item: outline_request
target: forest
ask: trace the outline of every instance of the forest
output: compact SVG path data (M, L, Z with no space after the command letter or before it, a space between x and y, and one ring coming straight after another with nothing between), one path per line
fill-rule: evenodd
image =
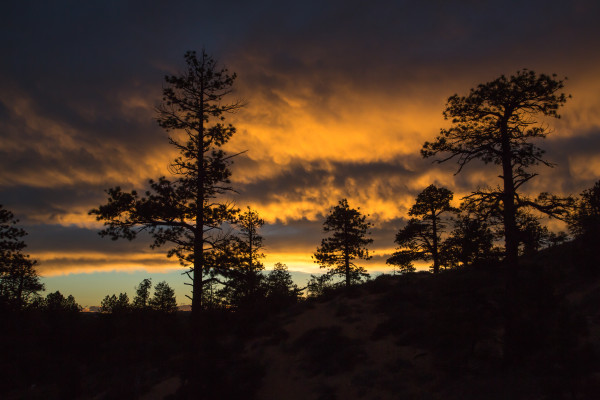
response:
M234 203L231 165L239 155L226 152L226 144L238 132L226 118L244 107L244 101L228 100L237 77L206 53L186 52L184 73L165 77L161 104L156 108L156 121L169 134L168 143L180 153L169 165L169 176L158 177L139 190L127 191L118 186L106 190L107 201L88 212L104 226L99 236L114 240L132 240L149 234L152 248L178 260L190 288L191 312L178 312L174 290L165 282L140 281L131 300L127 293L107 294L97 314L83 313L74 296L55 292L44 296L36 261L26 253L26 233L13 213L0 205L0 313L4 322L0 334L7 348L0 362L0 391L10 398L140 398L165 389L164 398L398 398L558 398L583 399L600 390L597 374L600 319L596 311L600 293L599 257L595 248L600 236L600 183L570 196L544 192L533 195L526 188L538 175L551 172L552 163L545 157L543 142L570 96L563 92L565 79L525 69L477 86L464 95L450 95L442 112L450 125L421 147L421 156L453 169L458 176L466 165L481 163L497 169L498 180L455 201L453 192L434 181L417 195L395 237L396 251L385 261L395 272L372 278L362 262L372 258L370 230L374 225L359 207L342 197L326 216L313 259L325 273L312 275L306 287L298 287L284 263L265 272L262 228L266 223L257 210ZM294 368L297 382L311 382L312 392L285 395L275 389L280 386L293 387L292 378L278 378L274 366L283 356L302 360ZM402 355L382 366L375 358L375 343L394 351L417 351L410 357ZM335 324L319 326L316 318L292 328L305 315L324 313ZM566 231L555 231L547 226L548 219L560 220ZM370 334L347 334L352 325ZM170 391L156 384L174 380ZM277 379L287 379L286 385L272 383Z

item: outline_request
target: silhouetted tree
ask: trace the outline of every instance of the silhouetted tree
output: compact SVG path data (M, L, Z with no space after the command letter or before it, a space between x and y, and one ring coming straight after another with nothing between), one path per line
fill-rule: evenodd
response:
M259 232L260 228L264 225L264 221L257 212L248 207L246 212L240 214L236 221L239 232L235 235L230 235L229 240L220 247L218 252L214 252L216 259L212 261L218 264L217 268L221 269L221 273L227 280L221 283L225 286L218 293L230 306L239 307L246 303L253 303L264 296L261 285L263 278L261 272L265 268L260 259L265 257L261 251L263 247L263 239Z
M590 188L583 191L577 201L575 209L569 219L569 229L574 236L579 237L591 242L600 238L600 180Z
M522 255L531 255L536 253L541 249L550 245L550 240L551 236L547 227L543 226L540 222L540 218L530 213L519 211L517 214L517 226L519 233L519 253Z
M542 249L558 243L563 242L567 239L565 232L554 233L549 231L547 227L543 226L541 222L542 218L540 214L536 214L529 212L526 208L520 207L517 211L515 218L518 236L517 236L519 255L531 255ZM466 207L475 217L479 221L485 221L484 224L492 231L494 238L502 238L504 234L503 216L500 210L491 210L470 203ZM495 259L499 251L494 247L492 253Z
M417 270L413 263L415 259L413 252L405 250L400 250L395 252L386 260L386 264L391 265L394 270L394 274L397 272L401 274L405 273L414 272Z
M549 235L548 239L549 247L558 246L570 240L569 236L566 232L562 231L558 231L560 232L550 232Z
M0 204L0 307L5 307L13 309L22 309L32 298L38 292L44 290L44 285L42 284L35 268L37 261L29 259L29 255L23 253L26 246L25 242L21 239L28 234L23 229L16 226L18 221L11 212L5 209Z
M494 246L495 235L489 225L484 221L478 218L467 215L462 215L454 221L454 228L442 244L442 253L444 260L444 264L450 267L454 267L470 265L485 261L497 260L500 255L500 250Z
M238 261L233 270L233 280L231 283L237 284L241 290L243 296L249 296L259 287L262 277L260 271L264 270L264 266L260 260L265 257L261 251L263 248L263 239L258 230L264 225L264 220L260 217L256 211L252 210L248 207L247 211L241 214L237 220L237 224L240 230L237 243Z
M263 248L262 236L258 232L260 228L264 225L264 221L255 210L253 210L248 207L246 212L240 214L237 223L240 229L240 241L239 248L241 257L245 262L249 270L257 271L265 268L259 260L265 256L261 251Z
M44 301L44 308L46 311L58 313L64 312L71 313L75 313L81 311L82 307L76 303L75 298L71 295L65 298L60 292L61 291L57 291L47 295Z
M291 274L290 274L286 265L278 262L274 265L274 269L268 273L264 281L267 299L272 303L284 305L297 302L302 292L293 281Z
M442 214L458 211L450 203L453 197L453 192L443 187L439 188L434 185L430 185L417 196L415 203L410 209L408 214L412 217L404 228L400 229L396 236L395 243L399 244L399 249L387 260L388 264L396 265L409 269L413 260L433 261L432 269L434 273L439 273L441 262L440 248L441 236L446 225Z
M360 208L356 209L350 208L347 199L342 199L331 211L325 220L323 231L327 233L331 232L332 236L322 239L321 245L314 254L315 262L319 264L321 268L328 268L328 275L343 275L346 287L368 276L364 268L356 265L351 261L357 258L366 260L371 259L367 247L373 240L367 237L368 229L372 226L360 212Z
M238 102L225 103L224 99L231 91L236 75L218 67L216 62L203 51L199 56L190 51L185 54L187 70L178 76L167 76L161 105L157 108L159 125L172 134L169 141L181 154L170 165L175 180L171 181L163 177L156 181L150 181L150 190L141 198L136 191L127 194L118 187L108 190L108 203L90 211L98 220L104 221L106 228L100 233L115 240L119 238L134 239L140 231L148 231L154 240L151 247L156 248L168 244L172 245L167 256L177 256L182 265L191 266L188 275L192 280L192 308L195 327L199 327L199 316L193 311L199 311L202 305L203 277L209 274L211 266L205 262L205 253L210 252L222 237L216 234L220 229L223 222L233 220L236 210L229 204L222 201L222 195L232 190L230 186L230 170L231 156L227 156L221 148L236 131L232 124L224 125L225 114L238 110L243 105Z
M319 276L311 275L310 279L307 284L307 297L312 298L318 297L323 295L329 290L333 289L336 285L332 281L332 275L328 274L324 274Z
M114 294L110 296L108 294L101 302L101 306L100 311L104 313L121 314L130 311L131 307L127 293L120 293L118 297Z
M163 281L158 283L155 287L154 295L149 301L149 305L153 310L165 313L172 313L177 311L177 304L175 294L173 289L168 285L166 281Z
M502 188L478 190L466 198L467 202L480 204L491 210L498 210L502 213L504 229L506 260L510 265L517 266L519 236L516 218L517 210L522 207L532 207L539 211L555 217L565 217L568 204L563 200L543 192L535 201L519 193L520 187L537 175L529 169L539 164L551 166L543 157L544 152L534 144L535 139L546 137L549 131L546 125L536 120L537 116L560 118L557 111L566 101L566 95L560 92L564 85L562 80L557 80L556 76L538 75L534 71L523 70L508 78L503 75L494 81L479 85L466 96L453 95L448 100L443 114L446 119L451 119L453 125L448 129L443 129L434 142L426 142L421 152L425 158L444 153L450 154L436 161L441 163L455 158L459 165L458 174L466 164L476 159L501 166Z
M132 306L134 309L143 310L149 307L150 291L152 286L151 279L145 278L136 288L136 295L133 300Z

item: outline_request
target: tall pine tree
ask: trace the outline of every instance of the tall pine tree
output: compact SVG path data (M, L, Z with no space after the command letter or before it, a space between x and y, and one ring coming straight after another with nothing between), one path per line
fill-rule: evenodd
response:
M211 252L224 237L217 235L224 221L232 221L237 210L222 199L222 195L232 190L230 183L230 168L231 158L222 149L235 132L234 126L225 123L225 116L243 106L240 102L226 103L225 98L231 91L236 75L221 67L204 51L198 56L194 51L185 53L186 69L181 75L166 77L162 103L157 109L157 120L160 126L171 134L168 141L181 153L169 166L174 179L160 178L156 181L150 180L150 189L141 197L136 191L124 192L119 186L108 190L108 203L90 211L100 221L104 221L105 229L100 233L115 240L119 238L133 239L142 231L148 232L153 238L152 248L169 245L168 256L176 256L189 270L188 276L192 279L192 316L198 326L199 311L202 307L202 291L206 281L202 278L208 275L213 266L205 261L207 252Z
M448 100L443 115L452 122L452 127L442 130L434 142L426 142L421 151L423 157L442 156L437 162L443 162L454 159L459 163L457 174L468 164L475 160L499 165L502 187L478 190L465 199L468 206L484 207L493 212L501 212L503 220L505 241L506 260L509 265L517 266L519 242L519 231L517 223L517 213L520 208L528 207L556 217L565 217L569 202L543 192L537 199L532 199L522 193L522 186L538 175L531 169L537 165L553 166L544 157L544 151L537 146L538 139L545 138L550 131L546 122L542 118L548 117L559 118L558 109L566 103L567 96L561 92L565 83L553 76L523 70L508 78L503 75L493 81L480 85L465 96L452 95Z
M362 215L358 209L350 208L347 199L342 199L331 211L325 220L323 229L324 233L331 233L331 236L323 239L314 256L315 262L319 264L321 268L328 268L328 275L341 275L347 287L354 283L358 282L363 278L368 276L365 269L353 263L356 258L367 260L371 258L367 247L373 240L367 237L372 224L366 221L366 216Z

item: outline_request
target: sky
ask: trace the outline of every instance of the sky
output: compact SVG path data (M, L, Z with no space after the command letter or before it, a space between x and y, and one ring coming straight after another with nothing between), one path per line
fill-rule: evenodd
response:
M456 176L456 164L435 164L420 157L419 149L450 124L441 116L447 99L453 94L466 95L473 87L524 68L565 78L565 92L573 96L560 111L562 119L545 121L551 133L540 145L555 168L539 168L540 175L523 189L529 193L578 194L600 178L600 46L600 4L595 1L349 1L255 2L149 1L17 1L3 5L0 26L0 204L14 213L27 231L28 254L39 261L38 269L49 291L72 293L81 305L98 305L103 295L127 291L132 298L134 286L146 277L175 286L179 303L186 303L184 280L177 262L166 258L164 249L150 250L148 238L116 242L98 237L99 224L87 212L107 201L105 190L118 185L129 190L147 188L147 180L168 174L167 166L176 153L154 118L166 75L183 71L185 51L203 49L238 76L231 100L244 99L246 107L229 118L238 131L225 149L229 152L247 151L234 160L232 182L238 193L230 197L239 207L253 207L268 221L263 230L267 270L276 262L285 262L300 282L321 269L310 259L323 236L322 226L326 213L343 197L370 217L374 258L364 265L372 272L388 270L384 262L394 249L394 235L405 222L416 195L431 183L454 190L456 202L479 185L498 183L497 168L475 163Z

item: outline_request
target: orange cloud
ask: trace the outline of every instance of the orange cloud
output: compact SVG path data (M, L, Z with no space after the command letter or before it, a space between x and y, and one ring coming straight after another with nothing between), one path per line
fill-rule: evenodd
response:
M175 259L168 259L163 252L158 252L130 253L113 254L89 252L44 252L32 253L31 257L39 261L38 271L41 275L46 277L71 274L89 273L115 271L129 271L142 270L155 273L162 273L174 270L184 270Z

